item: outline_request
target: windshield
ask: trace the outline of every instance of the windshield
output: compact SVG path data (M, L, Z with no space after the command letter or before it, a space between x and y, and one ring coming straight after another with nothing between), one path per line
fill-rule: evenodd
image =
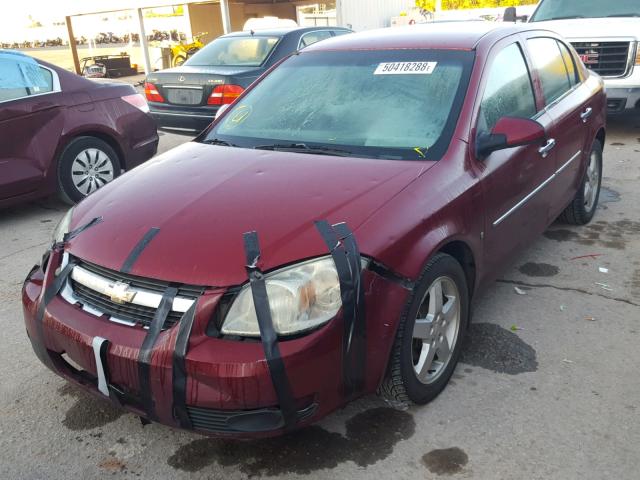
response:
M560 19L583 18L592 18L636 16L640 16L640 0L617 0L613 1L595 0L543 0L534 14L531 20L533 22Z
M294 55L277 68L236 104L201 141L250 148L293 149L311 153L324 152L373 158L406 159L439 159L447 149L461 108L474 57L474 52L427 50L352 51L346 52L311 52Z
M260 66L268 56L278 41L280 37L267 37L253 36L251 37L224 37L216 39L186 61L184 65L195 66Z

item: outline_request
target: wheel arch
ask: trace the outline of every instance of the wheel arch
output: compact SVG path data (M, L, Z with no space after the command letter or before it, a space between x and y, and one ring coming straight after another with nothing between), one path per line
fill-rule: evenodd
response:
M606 132L604 127L600 127L600 128L596 134L595 139L598 140L603 148L604 149L606 137Z
M461 240L451 240L443 244L430 258L437 253L444 253L449 255L455 259L461 266L465 274L467 282L467 287L470 300L471 299L475 290L477 274L477 269L475 257L471 248L467 243Z
M75 131L64 137L64 139L60 142L56 156L56 172L57 170L57 165L61 158L62 154L70 143L81 137L93 137L103 141L109 145L116 152L121 169L126 169L124 152L120 144L116 139L114 135L108 133L100 130L90 129L89 130Z

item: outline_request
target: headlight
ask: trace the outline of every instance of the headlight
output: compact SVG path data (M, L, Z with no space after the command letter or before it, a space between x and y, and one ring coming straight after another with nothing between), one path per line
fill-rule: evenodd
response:
M279 335L289 335L313 329L327 322L335 316L342 305L339 281L335 265L331 257L323 257L280 270L264 276L274 328ZM223 334L256 337L260 335L250 284L246 284L239 292L227 314L221 330Z
M53 243L61 243L64 239L64 235L69 232L72 217L73 213L75 207L71 207L67 212L62 218L56 227L53 233Z

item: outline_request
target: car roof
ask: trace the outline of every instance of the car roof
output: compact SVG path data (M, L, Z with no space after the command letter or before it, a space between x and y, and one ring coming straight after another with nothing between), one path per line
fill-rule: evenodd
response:
M291 34L300 34L312 31L327 30L335 30L352 31L347 28L335 26L314 26L312 27L285 27L262 29L254 29L252 35L251 30L238 31L223 35L221 38L231 37L258 36L278 36L280 37Z
M523 31L537 29L511 23L487 22L468 21L470 22L440 23L418 24L414 25L372 30L335 37L306 47L304 51L323 50L395 49L408 48L425 48L473 50L483 38L490 36L496 39L502 38Z

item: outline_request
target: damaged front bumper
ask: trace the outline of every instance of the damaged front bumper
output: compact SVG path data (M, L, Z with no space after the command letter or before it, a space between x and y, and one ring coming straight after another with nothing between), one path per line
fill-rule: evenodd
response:
M174 427L193 429L205 434L240 438L278 435L286 430L261 341L217 338L207 335L207 327L223 296L224 289L206 289L197 301L190 330L187 334L183 367L176 369L176 353L182 321L160 332L150 354L148 384L141 385L139 359L148 329L112 322L106 315L96 316L69 302L60 293L47 298L47 289L54 284L62 262L62 251L53 251L45 268L34 268L25 282L23 290L23 306L28 335L40 359L56 373L100 396L144 418ZM343 382L343 327L339 316L320 329L298 338L278 342L281 356L291 388L299 427L312 423L354 398L345 389ZM363 390L358 395L375 391L384 374L400 311L406 299L407 289L370 271L363 273L367 311L366 372ZM144 397L152 399L154 416L149 418ZM105 339L102 353L96 339ZM182 391L176 386L182 382Z

